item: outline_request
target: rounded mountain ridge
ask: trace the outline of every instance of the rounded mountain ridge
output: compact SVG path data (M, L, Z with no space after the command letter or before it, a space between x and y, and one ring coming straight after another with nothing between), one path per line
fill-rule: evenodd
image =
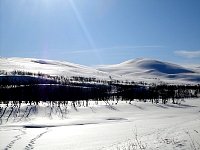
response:
M133 59L120 63L120 66L124 68L127 67L129 68L127 69L136 68L148 70L154 70L154 71L163 73L167 74L171 74L188 73L193 73L195 72L187 68L185 68L179 65L171 63L159 61L157 60L142 58L136 58L138 59Z

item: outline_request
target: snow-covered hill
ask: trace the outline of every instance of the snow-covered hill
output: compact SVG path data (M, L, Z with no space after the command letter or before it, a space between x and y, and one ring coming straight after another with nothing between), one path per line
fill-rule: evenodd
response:
M130 60L123 62L119 64L111 65L106 65L95 68L85 66L68 62L62 61L34 59L32 58L0 58L0 70L2 70L10 72L16 70L26 71L31 72L37 73L39 72L51 75L60 75L68 77L75 76L89 77L93 77L99 79L110 80L110 78L120 80L138 81L155 82L159 82L164 81L162 82L177 83L200 83L200 73L198 69L189 67L184 67L176 64L148 59L140 59Z
M96 70L96 69L81 65L68 62L51 60L45 60L29 58L0 58L0 70L2 70L10 72L16 70L32 72L36 73L40 72L41 73L52 75L62 75L68 77L74 76L91 77L99 78L104 79L108 79L109 77L108 73Z
M123 77L127 79L136 80L154 81L159 80L163 81L179 83L180 82L191 82L200 83L200 73L194 69L192 68L187 68L176 64L165 62L155 60L147 59L136 59L134 60L130 60L123 62L119 64L111 65L107 65L101 66L97 69L99 70L113 74L121 75Z

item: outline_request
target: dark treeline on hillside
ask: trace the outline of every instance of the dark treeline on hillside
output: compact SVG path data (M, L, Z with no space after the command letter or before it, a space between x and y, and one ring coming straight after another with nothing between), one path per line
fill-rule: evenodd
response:
M1 88L0 91L0 100L7 101L56 101L73 101L84 100L95 99L93 100L107 99L107 93L106 95L108 87L104 86L96 86L90 87L76 86L58 85L54 85L56 84L51 85L37 84L39 85L22 86L11 88Z
M147 86L129 85L118 85L116 95L124 100L128 100L130 101L135 100L146 101L148 100L152 102L153 103L159 103L160 101L164 104L171 100L171 102L175 104L179 103L179 100L185 98L199 97L200 91L200 85L170 85L164 84L162 85L151 85Z
M97 79L93 77L89 77L73 76L69 77L52 75L41 73L40 72L36 73L29 72L17 70L11 72L7 72L3 70L0 70L0 76L1 74L0 81L0 86L19 85L39 84L49 84L49 82L54 82L50 84L57 84L68 85L73 83L74 85L74 82L83 83L92 83L90 82L101 84L110 84L110 83L112 79L112 83L121 84L132 84L136 83L132 81L131 82L125 81L113 80L110 75L110 80L105 80ZM27 78L32 78L32 82L30 79ZM144 82L140 82L140 83L145 84Z
M9 101L18 101L20 102L25 101L29 102L50 101L60 101L64 102L69 101L77 101L84 100L88 101L92 100L97 101L121 100L125 100L130 102L135 100L144 101L144 102L149 101L153 103L158 103L160 102L164 104L170 101L173 103L179 103L180 100L184 98L198 97L200 94L200 85L169 85L165 84L159 85L153 84L149 85L145 83L125 82L110 79L109 81L103 80L98 80L94 78L76 77L67 78L62 76L51 76L39 73L40 74L32 74L27 72L15 71L14 73L0 76L0 102L6 103Z

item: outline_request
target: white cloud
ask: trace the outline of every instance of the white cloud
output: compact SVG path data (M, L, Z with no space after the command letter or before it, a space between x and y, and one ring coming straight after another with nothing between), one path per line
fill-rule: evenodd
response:
M195 51L181 50L177 50L179 51L175 51L174 53L180 56L188 58L196 58L200 57L200 51Z
M161 48L164 46L156 45L142 45L144 46L140 45L142 46L138 45L140 46L124 46L108 47L99 48L89 49L77 50L67 51L63 51L63 53L68 54L73 54L84 53L88 53L97 51L98 53L98 51L113 50L120 50L131 49L138 50L136 49L141 49L156 48Z

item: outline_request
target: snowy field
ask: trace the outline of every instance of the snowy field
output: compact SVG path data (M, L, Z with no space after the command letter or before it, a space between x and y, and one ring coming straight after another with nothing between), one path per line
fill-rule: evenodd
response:
M119 102L116 106L114 102L108 102L112 105L109 105L101 101L97 106L94 102L90 102L89 107L80 107L74 108L69 105L58 107L49 107L47 103L41 103L35 107L28 105L21 106L20 110L15 117L14 113L7 119L11 109L7 108L4 115L2 117L3 109L7 106L1 104L0 144L0 149L8 149L19 150L23 149L50 150L60 149L69 150L124 150L128 149L167 150L175 149L180 150L200 149L200 99L185 99L180 105L168 103L169 104L153 104L149 102L137 102L135 101L130 104L125 102ZM14 108L13 112L18 110Z

